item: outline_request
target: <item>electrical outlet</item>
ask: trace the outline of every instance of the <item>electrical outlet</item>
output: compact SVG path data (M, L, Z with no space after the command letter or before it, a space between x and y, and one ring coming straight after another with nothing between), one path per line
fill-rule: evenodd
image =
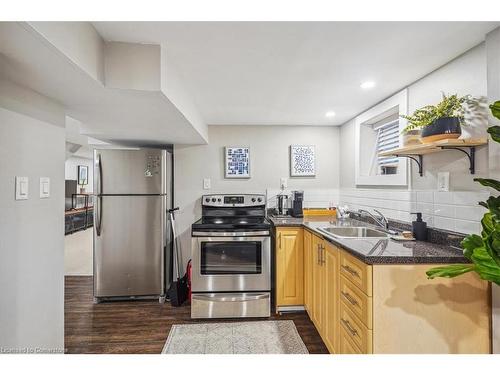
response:
M440 191L445 191L445 192L449 191L449 179L450 173L448 172L439 172L437 176L438 184L437 190Z
M210 178L204 178L203 181L203 189L205 190L209 190L211 187L211 182Z
M287 188L287 178L283 177L281 178L280 179L280 189L283 190Z

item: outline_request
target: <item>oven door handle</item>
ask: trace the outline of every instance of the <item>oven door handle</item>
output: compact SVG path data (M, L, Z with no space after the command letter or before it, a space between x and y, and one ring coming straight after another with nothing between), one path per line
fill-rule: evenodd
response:
M198 294L193 295L193 299L208 301L219 302L240 302L253 301L263 299L269 299L269 293L263 293L265 294L260 293L256 294L257 293L246 293L245 295L237 294L228 294L221 296L214 296Z
M206 237L242 237L265 236L269 236L271 232L267 231L263 231L245 232L207 232L193 231L192 234L193 236Z

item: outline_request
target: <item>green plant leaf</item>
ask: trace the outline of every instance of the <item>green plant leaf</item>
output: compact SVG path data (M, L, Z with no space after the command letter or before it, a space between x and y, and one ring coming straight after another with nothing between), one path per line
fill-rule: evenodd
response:
M482 221L481 219L482 229L483 227L482 236L483 238L487 237L494 229L494 225L492 219L492 214L488 212L484 215Z
M464 256L470 260L474 250L475 249L479 247L484 247L483 239L479 235L473 234L471 234L467 236L462 240L461 245L464 250Z
M496 219L499 219L500 219L500 196L498 197L490 196L486 202L491 213L496 216ZM495 219L495 218L492 217L492 220Z
M500 126L492 126L488 128L487 131L490 135L494 141L500 143ZM496 117L498 118L497 115Z
M500 119L500 101L497 101L492 104L491 103L490 107L489 107L492 113L492 115L498 119Z
M475 270L479 275L482 279L490 281L500 285L500 267L493 259L485 248L476 248L472 256L472 260L475 266Z
M498 267L500 267L500 224L496 223L498 224L495 224L496 229L490 233L490 235L486 238L485 242L485 246L487 251L493 260L494 260Z
M450 265L434 267L426 271L426 275L427 275L429 279L433 279L437 277L441 277L452 278L463 274L475 270L475 266L472 264L452 264Z
M498 191L500 191L500 181L492 179L478 178L474 178L474 181L478 182L482 185L488 187L494 188L495 189Z

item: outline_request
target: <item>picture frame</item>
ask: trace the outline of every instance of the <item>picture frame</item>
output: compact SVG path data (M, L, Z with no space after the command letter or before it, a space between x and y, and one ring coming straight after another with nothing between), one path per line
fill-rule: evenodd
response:
M225 177L225 178L230 179L243 179L251 177L250 172L250 148L247 146L226 146L224 149Z
M78 181L78 185L87 185L88 183L88 166L78 165L77 171Z
M313 145L290 145L290 177L316 177L316 172L315 146Z

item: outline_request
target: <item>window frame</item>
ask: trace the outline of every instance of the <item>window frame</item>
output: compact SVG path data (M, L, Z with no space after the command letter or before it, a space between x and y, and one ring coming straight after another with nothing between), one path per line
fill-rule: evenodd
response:
M392 96L371 108L355 118L355 184L363 186L369 185L386 186L408 186L408 162L406 158L400 158L397 174L379 175L363 175L361 172L361 126L365 126L376 118L397 108L398 115L407 115L408 111L408 101L407 88ZM400 132L406 127L407 121L400 117L399 126ZM401 133L399 137L401 147L403 144L403 137Z

